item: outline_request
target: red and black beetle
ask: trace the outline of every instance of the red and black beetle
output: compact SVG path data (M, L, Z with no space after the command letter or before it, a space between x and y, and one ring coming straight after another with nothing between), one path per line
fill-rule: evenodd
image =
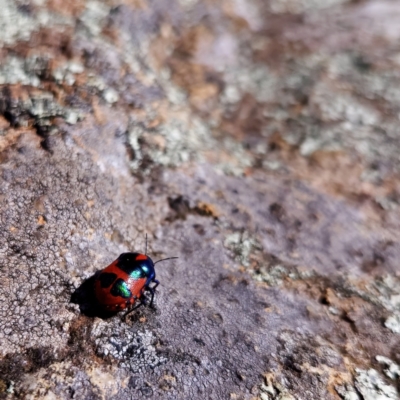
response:
M153 302L155 290L160 282L156 280L155 265L157 262L178 258L175 257L163 259L153 263L152 259L145 254L137 253L123 253L112 263L104 269L99 272L95 279L94 286L96 300L102 309L109 312L117 312L126 308L129 308L124 317L131 312L136 301L141 300L139 305L147 303L143 295L146 290L151 293L150 307ZM150 286L153 282L154 286Z

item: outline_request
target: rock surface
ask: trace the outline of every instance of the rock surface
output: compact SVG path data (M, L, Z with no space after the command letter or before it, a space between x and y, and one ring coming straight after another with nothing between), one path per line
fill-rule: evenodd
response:
M379 400L399 399L400 384L400 158L399 123L400 113L400 4L387 0L265 0L185 0L79 1L75 2L0 0L0 104L0 399L256 399L269 400L310 399ZM142 307L123 323L119 315L105 319L86 315L71 299L82 283L125 251L144 251L146 232L149 238L148 254L154 259L175 256L180 258L157 265L157 277L161 282L153 308Z

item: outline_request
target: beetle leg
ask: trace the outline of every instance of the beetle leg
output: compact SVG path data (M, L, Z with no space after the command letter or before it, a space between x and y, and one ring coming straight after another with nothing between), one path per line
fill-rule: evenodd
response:
M149 307L152 307L153 305L154 295L155 293L154 288L148 287L147 286L146 290L151 293L151 298L150 302Z
M129 314L141 306L147 304L147 299L145 295L144 296L144 291L146 291L150 292L151 296L149 307L152 307L155 293L155 290L159 284L159 280L154 280L155 285L153 287L149 287L149 286L145 287L142 292L142 294L138 299L135 295L134 299L136 303L138 300L140 304L134 305L135 303L130 307L122 317L121 319L125 322L127 315Z
M135 303L125 312L121 318L121 319L124 323L126 320L127 315L134 311L138 308L144 304L142 300L141 299L139 303L135 305Z
M146 305L147 305L147 299L142 292L142 297L141 295L140 300L141 304Z
M159 281L154 279L153 282L156 284L152 287L148 286L147 288L146 286L146 290L150 292L151 294L151 298L150 305L148 306L152 307L154 298L155 290L159 284Z

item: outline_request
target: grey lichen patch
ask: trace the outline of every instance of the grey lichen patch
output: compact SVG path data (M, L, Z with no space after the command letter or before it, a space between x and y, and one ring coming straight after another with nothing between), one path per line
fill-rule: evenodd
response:
M398 379L400 378L400 366L394 362L389 358L379 355L375 357L377 361L381 364L385 366L384 372L386 376L393 380Z
M384 325L394 333L400 333L400 316L399 314L395 314L386 319L386 320L384 323Z
M40 5L36 11L34 2L28 6L29 12L24 12L23 7L18 6L17 2L10 0L1 0L0 7L2 11L0 15L0 30L2 33L0 38L0 42L2 42L9 45L19 40L29 40L30 36L32 32L38 30L42 27L59 26L67 26L72 24L72 20L64 16L58 14L52 13L45 9L41 9Z
M11 56L6 58L1 64L0 69L0 85L9 84L15 84L19 83L25 85L30 85L36 87L40 86L40 80L38 76L34 73L32 73L32 69L28 62L21 58Z
M57 83L66 85L71 86L75 83L76 79L75 75L80 74L85 70L82 64L76 61L69 61L56 68L52 71L52 75L54 79Z
M290 394L290 391L281 384L275 380L274 375L272 373L266 374L264 383L260 387L260 400L295 400L295 397Z
M150 35L141 35L138 42L132 40L130 32L132 26L126 22L122 12L122 7L111 10L109 6L91 0L79 18L83 27L78 29L78 36L84 36L88 39L96 38L87 48L88 54L104 54L104 61L91 56L95 66L100 66L101 71L92 71L88 76L86 84L90 87L96 88L103 99L108 103L126 102L144 109L147 117L138 116L138 112L131 112L131 123L127 133L127 141L132 150L132 169L136 174L140 168L141 174L147 174L153 166L176 167L189 162L203 162L211 159L222 173L241 176L245 170L253 164L253 159L241 143L227 138L222 141L216 140L213 134L213 121L194 115L186 97L185 91L171 80L168 68L164 68L160 71L156 70L149 55ZM255 91L266 94L271 92L264 87L265 69L261 65L251 71L249 79L245 79L249 74L241 76L240 70L236 76L240 81L240 86L245 91ZM109 43L103 43L101 49L97 47L96 42L110 21L122 21L123 25L119 37L119 49ZM74 74L62 67L57 70L57 81L72 84L74 80ZM120 76L118 56L125 61L126 75L121 82ZM110 67L106 69L102 67L103 63ZM158 104L152 104L155 99Z
M26 109L32 116L40 119L53 117L60 116L64 116L64 112L63 108L55 101L54 96L50 93L46 92L42 92L34 95L30 98L28 104L22 104L22 107L26 106Z
M394 312L398 311L400 307L400 279L396 276L390 275L388 274L382 277L379 277L370 285L368 287L370 291L375 293L380 301L384 306L388 310Z
M53 123L53 119L59 117L64 118L68 124L74 124L83 118L83 114L72 109L59 104L52 93L43 90L27 88L11 87L10 89L6 88L0 93L0 112L6 116L12 127L26 127L32 124L40 136L47 136L52 134L58 132L58 127Z
M360 397L355 388L350 384L345 384L347 385L340 386L336 386L335 389L336 391L343 400L360 400Z
M250 93L261 103L270 101L274 98L274 93L279 87L279 81L277 78L276 74L263 64L247 65L249 64L244 63L243 67L232 69L226 72L225 77L227 85L224 91L221 95L221 102L228 104L235 104L246 94Z
M112 367L104 367L93 361L89 364L79 367L75 366L69 360L57 363L51 364L48 368L44 368L33 374L26 374L22 382L17 385L16 390L19 395L23 395L25 399L30 400L39 398L54 399L65 399L70 398L70 393L74 393L78 392L81 396L93 397L105 400L116 394L120 388L122 382L117 381L115 378L120 375L116 369Z
M110 6L109 6L103 2L92 0L85 3L85 9L79 18L80 21L89 34L95 37L99 36L104 28L106 23L106 19L109 14L110 10Z
M354 96L349 95L345 93L341 93L338 88L332 93L332 87L328 83L322 82L314 87L312 98L313 105L323 121L331 122L336 121L345 121L353 125L376 125L380 119L380 114L374 107L363 104Z
M353 53L341 52L335 56L322 52L297 57L293 67L292 63L282 63L280 71L285 75L280 75L267 67L254 64L243 68L240 62L223 74L225 86L220 96L220 104L225 104L224 111L231 110L233 117L237 105L243 100L245 94L251 94L258 102L257 107L268 122L259 129L264 137L270 137L271 133L278 131L281 136L289 143L295 144L301 155L307 157L319 150L330 151L346 150L360 155L371 163L384 159L390 161L392 168L398 169L395 152L396 144L393 140L396 135L398 100L399 96L395 93L398 86L398 73L385 70L374 70L367 64L360 75L360 62ZM378 100L385 96L390 117L388 119L371 99ZM269 151L261 164L268 166L273 155ZM316 79L320 71L326 71L326 76ZM297 104L295 114L290 108ZM272 100L279 97L279 105ZM253 133L253 124L248 132ZM302 2L295 2L298 6Z
M34 21L25 14L18 11L17 5L14 1L8 0L3 0L1 3L2 12L0 18L0 26L2 34L2 40L6 43L10 43L19 39L28 39L31 31L37 29L38 25L36 21Z
M234 258L240 264L245 267L249 267L251 264L251 257L255 251L259 251L262 249L260 244L257 239L251 236L249 232L245 231L239 232L234 232L226 236L224 243L224 246L231 251Z
M270 362L273 371L266 374L264 383L260 389L265 399L297 399L298 388L304 388L305 382L313 382L304 394L308 398L324 398L328 399L332 398L330 394L331 386L338 382L342 383L351 381L351 375L346 369L344 361L338 350L329 342L319 336L314 337L303 329L299 328L297 332L286 330L277 335L277 339L281 346L278 350L277 354L272 354ZM279 366L283 362L288 368L284 374L281 373Z
M9 384L7 388L6 393L9 395L14 395L15 387L15 382L11 380L10 380Z
M155 131L165 138L165 150L154 149L154 152L150 152L152 158L163 165L176 166L186 162L195 157L197 153L196 149L201 151L201 147L206 148L212 144L208 141L211 139L208 128L201 121L196 119L192 121L188 114L186 114L183 119L173 118L165 124L163 124Z
M327 9L347 2L350 0L327 0L323 2L316 0L274 0L269 3L269 8L271 12L278 14L286 13L297 14L301 14L307 11L314 11L318 9Z
M361 294L362 296L370 301L380 305L392 314L384 321L384 326L394 333L400 333L400 290L398 277L395 277L387 274L386 276L376 279L367 288L367 292Z
M111 88L109 88L103 91L103 97L106 102L112 104L117 102L119 98L118 92L115 90Z
M308 132L307 136L303 138L299 149L302 156L309 156L318 151L339 151L343 149L343 145L339 135L345 130L343 126L339 128L335 128L324 130L323 132L315 130Z
M308 103L302 109L297 124L303 126L300 148L301 155L308 156L318 150L336 151L342 149L358 154L371 163L384 159L391 164L392 168L398 169L394 148L397 148L393 140L396 135L397 113L399 97L395 90L398 86L398 74L387 68L374 70L367 62L362 63L356 53L341 52L333 57L329 57L323 53L320 57L307 56L298 61L298 70L302 71L306 83L299 86L295 91L305 94ZM328 79L323 78L316 82L312 75L322 68L326 70ZM376 106L384 98L387 103L385 107L389 116L385 116L380 108ZM286 139L293 134L292 126L288 126L283 135ZM308 120L306 126L301 122ZM312 85L312 92L308 86ZM273 119L278 123L277 118Z
M88 75L86 83L89 87L95 88L99 91L101 92L105 90L106 90L107 87L105 82L103 78L100 76L92 72L88 74Z
M231 139L232 138L226 137L219 146L222 148L220 150L228 154L231 157L225 157L225 161L223 158L218 162L216 166L216 170L221 172L227 175L242 176L245 170L250 167L254 164L254 159L244 147L243 144Z
M118 90L108 86L104 79L99 75L92 72L87 75L86 85L90 88L97 90L99 94L107 103L112 104L116 103L120 97Z
M141 121L134 118L131 124L131 127L127 133L128 137L128 141L134 153L132 159L132 169L135 170L142 165L145 158L155 164L172 167L181 165L190 161L199 161L204 159L204 153L218 146L217 145L211 134L209 127L202 121L198 118L191 116L188 107L180 110L171 110L171 114L166 121L158 125L154 128L146 128L150 121ZM155 110L149 110L148 115L155 115Z
M268 268L262 267L260 268L258 273L255 275L255 279L261 282L265 282L271 286L280 286L289 275L288 269L282 265L278 264L272 266L266 267Z
M368 158L374 158L374 150L369 143L369 137L376 136L376 131L381 125L381 115L370 105L361 103L355 96L351 96L338 90L332 90L332 84L319 83L314 89L310 102L310 110L313 116L324 122L322 129L309 129L302 141L300 148L300 153L304 156L309 156L317 150L336 151L347 148L355 148L358 153Z
M304 280L312 278L317 276L316 272L312 269L298 267L291 265L286 264L277 259L272 258L270 262L266 263L261 263L258 268L254 270L252 274L255 280L266 283L270 286L279 286L283 284L287 280L295 281L296 280Z
M394 400L398 399L398 392L393 386L386 384L382 378L377 371L372 368L368 370L356 369L355 386L359 392L363 396L363 400Z
M139 330L135 327L131 327L125 324L111 324L107 322L97 320L92 329L92 336L96 346L96 350L98 354L104 357L111 357L117 360L122 367L133 373L143 373L149 369L153 370L157 367L165 363L167 359L158 353L156 349L157 339L151 331L147 330Z

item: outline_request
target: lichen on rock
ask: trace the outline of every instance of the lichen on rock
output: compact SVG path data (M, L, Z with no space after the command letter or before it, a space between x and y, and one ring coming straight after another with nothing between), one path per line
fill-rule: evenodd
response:
M394 2L363 1L231 0L216 2L185 0L117 2L81 1L66 4L55 0L26 2L0 1L0 202L0 398L190 399L285 400L298 399L357 400L398 398L400 302L398 260L400 256L398 124L399 104L398 5ZM73 297L93 277L125 251L145 252L147 234L147 253L154 260L179 257L156 265L158 286L153 307L140 307L123 322L120 315L91 314Z

